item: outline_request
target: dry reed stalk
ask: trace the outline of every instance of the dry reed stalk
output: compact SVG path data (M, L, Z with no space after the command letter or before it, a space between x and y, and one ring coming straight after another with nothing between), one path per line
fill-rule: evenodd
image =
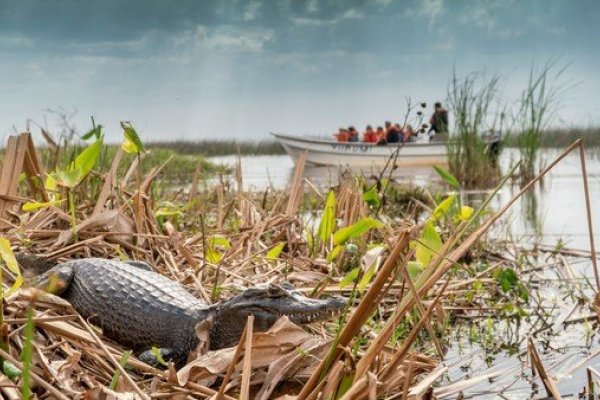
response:
M120 364L119 362L108 349L102 341L96 334L83 317L79 316L80 323L82 324L98 346L99 346L113 365L113 366L117 368L128 383L141 398L145 400L149 400L151 398L141 390L136 383Z
M426 311L423 305L422 300L419 296L417 292L405 266L400 270L403 275L405 280L408 284L409 288L416 300L415 304L419 313L421 316L425 315ZM435 331L428 318L424 319L425 327L432 341L433 341L440 360L444 360L444 352L440 343L436 336ZM440 293L444 293L443 289ZM435 307L435 303L431 306Z
M235 369L242 354L245 344L248 331L250 324L250 317L249 315L246 326L242 332L240 339L230 364L222 381L221 385L217 394L214 400L221 400L225 392L228 383Z
M303 186L303 174L306 162L307 153L305 152L300 155L300 156L296 162L294 173L291 184L289 188L289 195L288 202L286 207L285 214L289 216L295 216L298 211L300 203Z
M531 336L528 339L528 350L530 357L531 362L532 372L537 372L541 379L547 393L549 397L550 396L557 400L561 400L562 398L552 379L548 375L544 367L536 347Z
M119 164L124 152L122 148L123 147L119 147L115 155L109 171L106 176L103 187L97 200L95 204L92 216L101 213L106 208L106 203L110 197L113 192L116 185L116 176Z
M249 400L250 396L250 380L252 372L252 341L254 318L253 314L247 317L247 321L246 328L247 332L245 340L244 349L243 369L242 370L241 381L240 400Z
M592 263L594 270L593 269L596 284L597 296L600 296L600 279L597 262L594 238L591 208L591 203L589 190L588 177L586 168L584 146L583 141L581 138L574 142L579 144L579 154L582 172L582 176L584 187L584 194L585 200L587 221L590 245L591 257Z
M397 368L409 351L413 343L426 321L428 320L436 306L443 296L444 290L441 290L425 312L415 326L411 330L408 336L403 342L401 347L396 351L387 365L380 373L381 380L386 380ZM448 280L444 285L448 286ZM358 372L358 365L357 370Z
M322 375L327 372L331 363L335 363L341 354L339 347L346 347L373 312L381 299L383 287L394 270L396 270L398 260L401 258L402 253L406 250L411 237L411 230L402 230L395 244L383 265L369 288L345 325L342 330L337 341L334 341L333 346L337 346L336 350L333 347L327 357L322 360L305 385L302 390L298 395L298 400L306 399L309 394L314 390Z

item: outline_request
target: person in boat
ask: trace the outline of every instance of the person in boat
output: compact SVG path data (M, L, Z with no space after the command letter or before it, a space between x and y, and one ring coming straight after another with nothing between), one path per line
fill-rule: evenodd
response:
M396 143L400 142L400 132L396 127L395 125L392 125L390 121L386 121L385 123L386 131L386 139L387 143Z
M364 142L368 143L372 143L377 142L377 134L373 129L371 125L367 125L364 134L363 133L364 138Z
M375 142L379 144L384 144L386 143L385 138L385 132L383 127L382 126L378 126L376 131L375 134Z
M403 138L403 142L409 142L414 140L414 130L412 126L413 125L407 124L402 130Z
M431 138L436 137L436 139L443 139L442 136L447 136L448 132L448 111L443 107L441 102L436 102L434 106L434 112L429 120L430 126L428 134ZM432 132L434 133L432 136Z
M334 134L338 142L348 142L349 140L349 134L347 130L343 128L339 128L338 133Z
M349 141L352 142L358 142L359 140L359 132L352 126L351 125L348 129L349 137Z

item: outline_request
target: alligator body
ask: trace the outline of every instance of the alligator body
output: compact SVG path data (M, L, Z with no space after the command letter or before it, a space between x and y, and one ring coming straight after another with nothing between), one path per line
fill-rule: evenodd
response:
M271 327L280 316L287 315L293 323L304 324L333 316L344 308L346 300L340 297L318 300L302 296L289 285L267 285L254 287L226 301L209 306L193 296L177 283L160 274L153 272L147 264L135 261L126 262L96 258L88 258L69 261L55 266L32 281L34 285L65 298L85 318L102 329L105 335L139 353L139 359L157 366L157 359L150 349L157 346L165 359L172 360L178 366L184 364L190 351L197 347L199 340L194 329L198 323L212 316L213 323L210 328L210 350L232 346L238 342L249 315L255 315L254 330L264 331Z

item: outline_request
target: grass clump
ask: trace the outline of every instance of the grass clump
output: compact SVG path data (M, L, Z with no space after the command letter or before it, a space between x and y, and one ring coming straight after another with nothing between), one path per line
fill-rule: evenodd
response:
M481 74L471 74L461 80L454 74L448 93L451 110L454 114L455 124L455 132L448 144L449 148L449 164L450 170L466 187L483 186L489 186L494 184L495 180L489 178L499 175L493 161L493 157L490 153L482 135L489 131L489 127L497 125L492 112L496 111L498 94L499 79L496 75L488 78ZM504 114L500 113L501 118L497 121L501 124Z

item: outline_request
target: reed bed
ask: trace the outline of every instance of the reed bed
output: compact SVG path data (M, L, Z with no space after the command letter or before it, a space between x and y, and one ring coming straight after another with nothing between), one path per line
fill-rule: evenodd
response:
M469 309L484 308L486 301L524 303L524 286L511 275L516 273L510 264L497 263L483 270L471 267L469 259L485 257L481 241L500 216L528 189L526 185L504 209L491 214L487 200L478 211L459 204L455 196L429 196L429 203L407 196L415 215L398 214L390 202L392 182L349 179L325 193L303 179L303 162L298 163L290 188L283 191L245 192L240 167L233 184L219 183L201 190L198 173L192 177L191 190L157 191L154 184L162 169L157 167L142 175L137 156L121 174L122 151L117 151L106 173L88 173L71 187L59 187L53 192L70 201L41 202L35 180L30 187L6 198L13 204L2 219L1 234L12 250L41 254L54 262L80 257L122 258L146 261L156 271L180 283L209 305L258 283L287 281L309 296L341 294L350 299L349 307L338 320L310 325L304 330L283 319L265 333L254 332L251 317L238 347L207 352L201 347L190 356L188 364L177 372L171 365L166 371L155 369L139 361L118 344L107 339L61 299L18 283L20 272L3 252L3 276L4 304L0 355L5 369L0 392L9 399L34 395L43 398L219 398L264 399L291 396L301 399L433 398L434 384L443 372L435 368L444 357L444 334L450 320ZM474 282L483 296L456 299L461 290L471 289ZM96 192L83 189L89 179L96 180ZM22 271L26 277L39 271Z

